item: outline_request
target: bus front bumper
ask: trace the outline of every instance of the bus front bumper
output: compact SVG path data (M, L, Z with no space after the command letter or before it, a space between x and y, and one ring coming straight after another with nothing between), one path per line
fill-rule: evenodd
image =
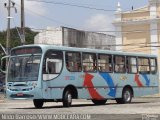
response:
M12 91L8 89L6 91L7 98L10 99L17 99L21 100L30 99L42 99L42 95L40 91L42 90L40 89L36 89L29 91Z

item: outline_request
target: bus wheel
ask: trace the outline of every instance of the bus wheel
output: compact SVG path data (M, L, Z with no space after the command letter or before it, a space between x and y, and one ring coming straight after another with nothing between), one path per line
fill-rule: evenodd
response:
M44 102L43 101L43 100L38 99L34 99L33 101L35 108L42 108Z
M132 98L133 94L132 96L132 91L128 88L126 88L123 90L122 97L123 98L119 98L115 99L118 104L120 104L131 103Z
M100 100L92 99L92 102L96 105L103 105L107 102L106 98L105 100Z
M70 107L72 102L72 95L70 91L71 90L66 90L63 97L63 107Z

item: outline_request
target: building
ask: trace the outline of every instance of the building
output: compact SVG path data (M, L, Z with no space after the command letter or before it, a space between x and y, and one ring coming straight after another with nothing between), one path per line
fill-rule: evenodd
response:
M148 5L145 6L137 9L133 9L133 6L131 11L122 12L122 10L120 4L121 3L118 3L117 8L117 10L115 14L115 19L113 23L115 27L116 35L116 46L117 44L116 50L122 51L133 52L140 52L148 54L153 54L158 56L158 63L160 63L160 46L159 48L160 36L160 0L148 0ZM160 69L160 64L159 66L159 71Z
M115 50L115 36L111 35L107 35L102 33L89 32L80 30L78 30L71 28L64 27L56 28L50 28L48 27L47 29L42 31L37 35L35 36L34 43L37 44L49 44L60 45L74 47L87 48L104 49L111 50Z
M129 51L140 52L158 55L159 51L160 52L157 46L160 39L160 32L158 28L160 27L160 0L149 0L149 4L146 6L136 9L130 11L122 12L121 8L120 3L118 3L117 8L117 10L115 14L115 20L113 23L115 27L116 33L116 45L120 45L116 47L116 50L125 51Z
M120 3L118 3L117 8L117 10L115 14L115 19L113 23L115 27L116 35L116 46L117 44L116 50L122 51L133 52L140 52L150 54L154 54L158 56L158 60L160 63L160 50L158 46L159 46L160 36L160 29L159 31L160 25L160 0L149 0L148 6L147 4L146 6L136 9L134 9L130 11L122 12L121 8Z

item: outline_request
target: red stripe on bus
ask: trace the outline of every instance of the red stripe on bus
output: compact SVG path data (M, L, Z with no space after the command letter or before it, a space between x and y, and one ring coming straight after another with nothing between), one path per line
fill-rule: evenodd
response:
M93 100L94 99L98 99L99 100L104 99L97 91L94 87L94 84L93 86L92 80L94 76L90 74L86 73L85 76L83 87L84 86L85 88L86 86L89 93Z
M135 82L137 83L138 87L143 87L143 85L139 78L139 75L137 73L135 76Z

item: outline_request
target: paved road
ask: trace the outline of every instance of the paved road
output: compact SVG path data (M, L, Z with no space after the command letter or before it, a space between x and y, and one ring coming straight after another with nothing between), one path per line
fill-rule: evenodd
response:
M111 100L107 101L106 105L95 106L91 101L87 100L77 100L73 101L73 106L69 108L64 108L62 107L62 103L52 103L54 102L46 103L44 104L44 108L42 109L35 109L31 100L18 100L20 101L14 100L7 100L4 102L0 102L0 114L89 114L91 115L91 119L95 119L104 120L102 119L113 120L111 119L117 120L121 119L126 120L130 119L130 120L134 119L139 120L137 119L142 120L142 115L152 115L149 117L153 117L157 118L153 120L160 120L160 98L136 98L135 100L134 98L131 104L115 104L117 103L113 100ZM99 114L97 115L94 114ZM158 115L159 113L159 117Z

